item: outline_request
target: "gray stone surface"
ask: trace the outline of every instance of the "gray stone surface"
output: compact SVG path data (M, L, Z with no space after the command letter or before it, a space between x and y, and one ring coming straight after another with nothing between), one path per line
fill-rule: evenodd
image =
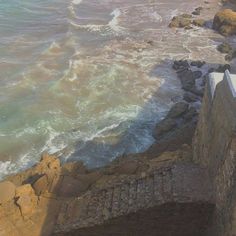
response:
M102 225L111 224L113 220L122 217L126 217L141 211L150 211L150 213L157 208L161 210L167 203L180 204L184 209L185 203L187 207L193 203L203 203L205 211L211 212L213 203L211 184L206 170L196 165L189 163L180 163L174 165L168 166L132 179L128 179L119 184L115 184L108 188L97 191L89 192L84 196L65 203L61 210L54 233L56 235L67 235L64 233L76 231L79 235L86 235L92 227L98 227ZM125 234L116 234L119 235L140 235L133 232L131 227L130 232L128 229ZM109 227L105 227L102 235L108 235ZM149 221L148 213L142 222ZM124 233L122 229L122 225L119 225L119 231ZM80 211L76 210L80 207ZM207 219L204 223L207 224ZM83 231L83 234L79 233Z

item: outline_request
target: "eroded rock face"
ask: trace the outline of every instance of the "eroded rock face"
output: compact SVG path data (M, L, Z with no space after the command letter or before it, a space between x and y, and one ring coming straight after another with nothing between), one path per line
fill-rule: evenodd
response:
M194 19L192 23L193 25L197 26L202 27L206 25L206 21L203 19Z
M221 11L220 11L215 15L213 23L213 28L223 35L228 36L236 34L236 12L230 9L225 9Z
M37 203L37 198L33 189L31 185L30 184L26 184L21 186L16 189L15 201L17 205L20 208L21 214L24 217L29 216L33 214L35 210Z
M16 187L12 182L8 181L3 181L5 182L0 182L0 205L12 200L14 198L15 194Z

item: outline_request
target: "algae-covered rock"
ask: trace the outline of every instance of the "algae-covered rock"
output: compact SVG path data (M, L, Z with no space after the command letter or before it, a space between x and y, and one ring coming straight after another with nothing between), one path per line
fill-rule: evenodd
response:
M220 11L215 15L213 23L213 29L217 30L220 33L225 36L228 36L236 34L236 12L230 9L225 9Z
M187 14L183 14L183 15L173 17L169 25L170 28L181 28L190 27L191 25L191 18L192 16Z
M225 42L223 43L219 45L218 44L217 50L222 53L230 53L233 49L230 44L229 44Z
M200 27L202 27L206 25L206 21L203 19L194 19L192 23L194 25Z

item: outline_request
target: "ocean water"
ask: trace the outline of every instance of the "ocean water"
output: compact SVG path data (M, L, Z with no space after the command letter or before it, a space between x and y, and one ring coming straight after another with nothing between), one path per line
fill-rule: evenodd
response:
M90 167L97 167L107 163L119 155L144 151L154 142L152 131L156 123L163 118L172 104L181 99L183 92L171 66L174 59L194 59L205 60L211 65L224 62L223 57L216 51L216 47L222 38L211 30L196 28L190 31L170 29L166 26L174 15L191 11L198 6L204 5L204 1L186 0L48 0L0 0L0 164L0 178L33 165L40 159L40 154L45 151L59 155L63 161L82 160ZM210 0L207 17L211 18L219 7L214 0Z

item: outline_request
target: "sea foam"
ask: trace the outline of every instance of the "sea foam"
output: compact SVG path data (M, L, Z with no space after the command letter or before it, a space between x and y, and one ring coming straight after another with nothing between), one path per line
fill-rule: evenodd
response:
M71 2L75 5L79 5L83 0L74 0Z

